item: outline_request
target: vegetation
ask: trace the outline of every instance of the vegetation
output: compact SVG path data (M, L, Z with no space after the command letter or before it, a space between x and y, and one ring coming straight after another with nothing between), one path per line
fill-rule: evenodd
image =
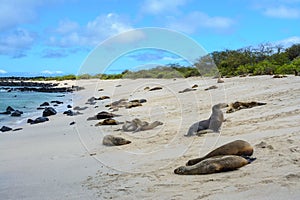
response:
M236 50L232 50L216 51L200 58L195 62L193 66L185 67L178 64L171 64L164 66L158 66L154 68L136 71L132 71L126 70L119 74L95 74L97 75L84 74L76 76L74 75L69 75L54 77L39 77L38 80L59 80L57 81L65 80L88 79L94 78L106 80L107 79L113 79L128 78L132 79L141 78L185 78L195 76L218 76L220 75L230 77L230 76L249 75L261 75L284 74L292 74L296 72L300 72L300 44L295 44L286 49L279 45L272 46L271 44L265 43L267 44L262 44L255 48L253 47L248 47Z
M296 44L286 49L281 46L273 46L269 44L262 44L257 48L249 47L241 49L235 50L227 50L219 52L213 52L211 55L214 61L220 72L224 76L233 76L251 74L251 75L282 74L292 74L296 71L300 71L300 44Z

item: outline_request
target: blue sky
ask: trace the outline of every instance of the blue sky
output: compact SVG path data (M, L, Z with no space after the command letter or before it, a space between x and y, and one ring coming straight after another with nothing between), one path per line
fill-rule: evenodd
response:
M195 41L204 48L207 52L218 51L226 49L236 49L248 46L255 46L261 43L269 42L286 46L296 43L300 43L300 0L226 0L222 1L216 0L204 1L192 0L60 0L0 0L1 9L0 14L0 75L7 75L18 72L23 73L54 75L72 73L76 74L84 64L92 50L109 38L127 31L149 27L165 28L176 31ZM157 64L184 63L180 56L162 50L146 49L131 51L110 63L114 69L108 72L121 72L127 68L131 69L153 63ZM175 46L177 41L173 41Z

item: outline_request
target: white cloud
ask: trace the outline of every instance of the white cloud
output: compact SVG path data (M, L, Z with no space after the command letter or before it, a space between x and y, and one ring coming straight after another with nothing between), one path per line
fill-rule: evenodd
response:
M53 75L56 74L63 74L63 72L61 71L55 71L45 70L40 72L43 74Z
M294 44L300 44L300 37L298 36L292 36L294 37L285 38L285 39L274 42L275 45L281 45L285 47L286 48L292 46Z
M169 12L167 13L173 12L178 10L178 7L183 5L186 4L187 0L146 0L143 5L142 8L142 12L148 13L151 14L162 14L160 13L166 14L163 12Z
M6 74L7 72L7 71L0 69L0 74Z
M173 20L168 25L169 28L184 32L191 34L196 32L199 28L205 28L219 30L225 30L229 29L233 26L234 22L235 21L229 18L216 16L217 17L212 17L207 15L207 14L200 12L193 12L191 13L186 15L186 16L179 19Z
M61 21L57 29L55 29L57 33L61 33L60 34L49 37L48 44L52 46L66 47L83 46L95 46L105 39L109 37L132 29L132 28L126 20L118 15L114 13L110 13L106 15L101 15L97 17L93 20L88 22L85 26L79 26L78 23L70 21Z
M25 55L25 53L24 52L30 48L36 38L36 34L32 32L30 32L24 29L16 29L14 32L3 35L0 36L0 54L5 55L9 55L13 57L21 57Z
M295 19L300 17L300 10L298 9L293 8L289 8L285 6L278 6L280 7L276 7L266 8L263 12L263 14L269 17L280 18Z
M38 7L45 3L45 1L31 0L14 1L10 0L0 0L1 9L0 16L0 30L6 30L9 28L13 27L22 23L28 22L36 18L36 11Z
M56 32L60 34L65 34L76 31L79 29L79 24L76 22L66 19L60 21L58 26L55 31Z

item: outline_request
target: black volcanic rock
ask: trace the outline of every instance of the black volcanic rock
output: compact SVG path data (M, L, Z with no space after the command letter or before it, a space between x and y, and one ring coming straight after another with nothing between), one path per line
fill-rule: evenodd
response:
M49 118L45 117L39 117L34 120L30 119L29 120L28 118L27 123L34 124L40 123L44 122L49 121Z
M10 131L13 129L11 128L6 126L2 126L0 130L1 132L5 132Z
M7 112L12 112L16 110L10 106L9 105L6 109Z
M51 105L47 102L45 102L41 104L40 107L45 106L49 106Z
M63 104L63 102L55 100L56 101L52 101L49 103L56 104Z
M11 131L16 131L23 130L23 128L16 128Z
M15 111L10 115L13 117L18 117L22 115L24 113L21 111L17 110Z
M63 114L66 114L68 116L74 116L76 114L71 110L66 110L68 111L64 111Z
M67 105L67 108L72 108L72 106L71 105Z
M43 112L43 117L52 116L50 115L55 115L57 113L55 109L51 107L46 107L44 111Z
M8 115L12 113L10 111L6 111L4 112L0 112L0 114L3 114Z

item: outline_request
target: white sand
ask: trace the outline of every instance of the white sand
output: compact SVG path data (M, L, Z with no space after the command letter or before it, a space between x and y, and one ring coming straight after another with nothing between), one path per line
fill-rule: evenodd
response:
M60 113L50 117L50 121L40 124L24 126L22 131L0 133L0 199L150 199L300 199L300 140L299 136L300 126L300 77L291 76L281 79L274 79L270 76L258 76L260 77L233 78L225 79L225 83L217 84L215 79L194 78L171 80L113 80L109 81L85 80L68 83L84 86L85 90L74 93L73 106L89 106L87 110L81 111L83 115L68 117ZM254 146L254 156L257 160L241 169L231 172L207 175L182 176L172 173L175 168L185 164L187 160L203 155L216 147L236 139L246 140ZM127 133L116 131L122 125L99 127L93 126L99 121L86 121L87 118L107 109L105 105L120 98L137 99L145 98L148 102L141 107L129 109L122 108L115 113L123 116L114 118L119 121L130 120L137 117L147 121L161 121L165 124L147 132ZM266 102L267 105L225 114L226 122L222 125L221 135L212 133L199 137L183 137L189 126L195 122L209 117L212 105L221 102L231 103L235 101L253 101ZM131 144L119 147L106 147L101 144L101 139L108 134L118 135L131 140ZM98 97L103 95L112 96L112 100L97 101L98 108L94 108L95 105L85 105L86 100L93 96ZM200 85L196 91L178 94L177 92L195 84ZM164 90L152 91L144 91L145 86L162 86ZM203 90L212 85L217 85L218 89L207 91ZM262 141L267 144L267 148L255 147ZM75 121L77 125L69 126L70 121ZM93 157L89 153L97 153ZM101 87L105 91L98 91Z

